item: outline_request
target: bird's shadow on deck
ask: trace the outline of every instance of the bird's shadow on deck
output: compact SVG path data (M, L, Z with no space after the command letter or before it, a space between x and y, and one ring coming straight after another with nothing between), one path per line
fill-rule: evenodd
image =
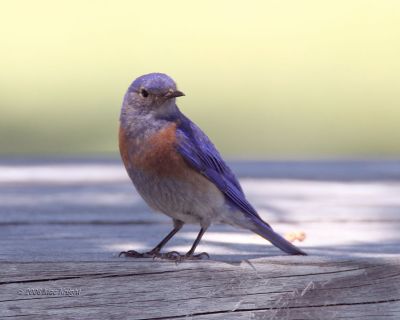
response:
M230 227L225 226L223 231L218 229L218 233L211 229L211 234L218 234L221 241L207 239L207 234L199 247L198 246L197 252L207 251L210 255L210 260L215 261L236 264L242 263L243 261L263 258L282 257L288 257L290 256L269 244L268 240L257 241L251 242L252 236L248 231L232 229L235 231L229 231ZM306 259L309 257L327 257L341 259L346 259L371 257L387 257L400 255L400 249L399 242L395 241L384 241L374 242L366 241L360 242L359 239L355 239L354 243L348 243L344 245L304 245L300 242L294 243L309 255L305 257L297 256L296 259ZM191 225L189 233L178 234L171 244L166 246L163 251L167 251L177 250L183 253L185 252L185 247L189 248L191 244L190 238L195 235L195 227ZM141 247L151 248L154 244L153 239L149 239L150 241L141 242ZM242 235L246 237L246 243L241 243L235 242L235 238Z

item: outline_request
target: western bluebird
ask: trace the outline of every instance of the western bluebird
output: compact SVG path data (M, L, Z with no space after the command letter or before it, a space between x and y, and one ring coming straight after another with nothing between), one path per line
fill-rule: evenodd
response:
M121 252L120 255L135 257L158 257L177 260L208 258L208 253L194 254L195 250L203 235L212 222L223 223L248 229L263 237L285 252L296 255L305 255L305 253L273 231L270 225L261 219L257 212L247 200L237 179L205 133L179 110L175 102L176 98L184 95L169 76L161 73L151 73L140 77L133 81L125 94L120 117L119 146L122 159L128 174L138 192L151 208L172 218L174 226L173 230L151 251L144 253L139 253L133 250ZM162 248L182 227L186 223L198 223L201 229L191 249L183 255L176 252L160 253Z

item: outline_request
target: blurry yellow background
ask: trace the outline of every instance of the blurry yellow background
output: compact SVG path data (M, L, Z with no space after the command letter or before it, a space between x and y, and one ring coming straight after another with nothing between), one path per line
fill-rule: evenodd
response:
M400 1L354 1L164 1L14 1L1 1L0 25L0 154L96 154L116 152L119 108L126 89L135 77L150 72L164 72L173 77L187 96L177 100L184 113L202 127L224 154L238 158L384 157L399 156L400 150Z

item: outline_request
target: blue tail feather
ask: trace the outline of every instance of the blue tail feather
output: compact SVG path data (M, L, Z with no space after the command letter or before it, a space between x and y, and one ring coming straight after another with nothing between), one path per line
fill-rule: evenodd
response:
M289 254L294 255L307 255L305 252L298 248L278 234L265 222L260 218L252 217L253 225L251 230L264 238L283 251Z

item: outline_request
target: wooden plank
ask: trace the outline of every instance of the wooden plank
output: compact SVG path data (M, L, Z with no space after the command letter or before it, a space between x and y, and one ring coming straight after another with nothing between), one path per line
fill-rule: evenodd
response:
M36 261L97 261L114 259L121 260L117 256L120 251L134 249L143 251L148 250L155 246L160 239L169 232L172 227L168 224L85 224L51 224L37 225L24 225L0 226L1 234L0 242L2 247L0 254L0 261L19 261L23 262ZM388 257L400 255L400 244L399 224L387 223L330 223L307 223L301 224L301 229L307 232L307 239L299 245L312 256L361 257ZM264 239L247 231L227 226L213 226L205 235L197 250L209 252L212 259L221 259L227 261L238 261L266 256L282 255L281 251L272 246ZM195 238L199 228L195 226L185 226L165 248L170 251L174 250L186 252ZM300 227L286 224L276 224L275 229L285 233Z
M311 255L306 257L285 256L261 238L246 231L220 225L214 226L207 232L198 250L210 252L211 260L179 263L118 257L118 251L130 249L144 250L152 247L170 228L169 218L151 212L134 191L119 161L111 160L47 161L0 161L0 317L14 317L32 319L122 319L181 319L398 319L400 315L400 232L400 161L344 162L264 162L251 163L239 162L234 164L248 197L263 217L282 233L297 230L305 231L308 238L300 245ZM185 252L198 232L198 226L185 226L166 249ZM78 290L79 295L66 296L66 289ZM46 294L34 295L31 289L44 289Z
M132 261L114 262L12 263L2 263L2 274L7 280L1 282L0 301L2 317L25 316L33 319L58 318L113 319L119 318L142 319L192 318L207 319L227 318L232 319L316 319L334 319L346 317L394 318L400 314L400 275L399 258L353 261L311 257L280 257L260 259L233 264L213 261L180 263ZM33 289L61 289L79 290L79 295L28 295Z

